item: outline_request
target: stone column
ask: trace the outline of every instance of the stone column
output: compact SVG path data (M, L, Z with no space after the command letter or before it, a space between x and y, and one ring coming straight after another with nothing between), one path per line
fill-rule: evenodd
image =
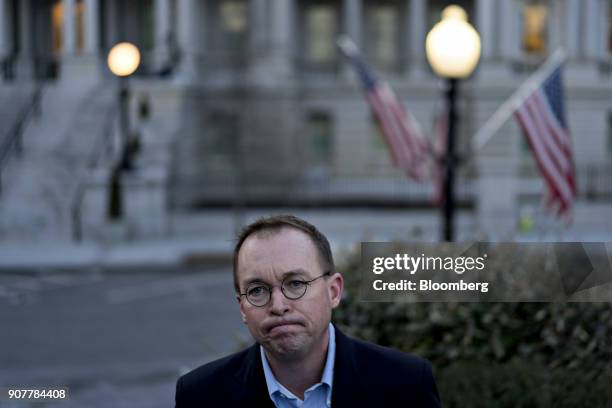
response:
M100 7L99 0L84 0L84 4L85 8L84 13L84 17L85 53L89 55L98 56L100 52L100 34L99 15Z
M270 4L271 20L271 45L272 59L276 68L276 74L286 79L290 79L292 72L292 62L291 58L292 52L292 44L294 40L293 24L294 10L294 0L271 0Z
M290 87L292 73L293 29L295 0L251 0L250 6L251 54L248 76L250 82L248 94L244 100L239 146L239 163L237 170L240 185L256 188L275 188L288 189L299 169L296 165L296 157L299 157L299 140L296 126L299 122L297 100L294 87Z
M566 0L564 14L562 20L565 27L565 37L564 41L565 49L570 59L577 59L581 50L580 43L581 5L581 0Z
M601 7L597 22L599 29L599 38L598 51L600 55L605 56L609 55L609 43L608 34L612 27L610 27L609 15L610 9L612 6L608 1L600 0L604 4L600 4L600 8ZM586 19L582 20L585 21L584 24L589 24Z
M117 16L118 14L116 0L106 0L103 4L105 17L104 26L104 52L107 52L114 44L118 42L119 35L118 31Z
M609 54L608 47L608 33L610 29L610 23L608 19L608 8L612 7L607 0L600 0L600 7L602 11L597 18L597 25L599 28L599 34L597 44L597 51L599 55L605 56ZM587 36L589 35L585 35L585 41Z
M9 17L8 0L0 0L0 60L2 60L9 54L10 50L10 44L11 42L9 36Z
M76 0L62 0L63 6L62 46L62 53L60 63L60 79L73 82L76 77L76 66L77 62L76 57Z
M569 54L570 60L568 65L567 76L569 81L578 81L583 82L587 81L595 83L599 80L599 61L607 54L608 28L608 14L610 5L608 1L594 0L569 0L568 6L574 3L578 3L575 8L567 10L568 14L572 13L575 20L574 25L578 26L577 33L578 37L573 45L577 48L576 52L572 53L572 48L569 49ZM572 60L578 57L582 59L572 64ZM582 38L579 37L582 32Z
M252 84L273 86L283 83L287 83L291 80L293 73L292 46L294 38L294 0L251 0L251 18L249 27L251 32L249 78Z
M61 64L61 80L66 80L71 82L78 81L91 82L97 80L100 74L99 57L100 40L99 31L99 0L83 0L83 33L84 37L83 46L83 50L77 50L77 23L76 0L63 0L64 10L63 33L64 37L63 50Z
M363 7L362 0L344 0L342 9L343 13L342 17L344 29L347 35L349 35L356 45L360 48L362 47L362 27Z
M268 10L272 11L267 0L249 0L249 45L251 53L255 56L265 51L269 45L270 31L270 22Z
M566 2L550 2L548 5L548 35L546 47L549 53L553 53L558 48L563 47L567 51L567 36L572 34L569 31L573 28L567 25L568 22L566 18L569 4ZM580 19L580 14L576 14L572 17L576 22ZM570 53L570 58L572 58Z
M480 35L482 47L481 63L486 63L487 61L495 56L497 35L496 37L495 20L495 10L496 4L489 0L477 0L476 9L476 28Z
M172 17L170 0L155 0L154 3L154 65L156 70L164 69L170 65L171 51L170 47L173 40L171 37L172 33L172 26L171 17Z
M11 7L8 0L0 0L0 64L2 64L10 58L14 58L12 54L14 51L12 30L14 23L11 18ZM1 71L2 68L0 67L0 83L8 79L5 75L5 73ZM6 75L9 76L10 72L6 72Z
M342 19L344 30L343 30L353 41L359 49L363 52L362 33L363 29L362 25L363 9L362 0L344 0L342 6ZM346 78L353 78L354 74L353 69L347 61L339 55L340 61L342 65L343 76Z
M498 3L499 28L501 34L500 43L500 56L508 63L521 57L522 52L521 21L522 11L519 4L513 0L499 0Z
M427 63L425 55L425 42L427 26L426 25L427 18L426 9L426 4L425 0L410 0L409 9L409 20L410 34L410 59L409 63L410 67L410 78L417 80L423 78L427 75L426 65Z
M249 30L249 45L248 71L249 81L253 84L259 84L269 82L270 80L274 81L274 77L269 70L270 60L268 53L270 52L271 23L272 19L268 12L269 9L269 0L249 0L249 20L248 24Z
M198 81L200 77L199 73L199 69L201 54L198 44L205 44L205 39L203 35L203 29L198 31L198 27L206 24L204 8L207 3L196 0L177 0L177 12L178 30L177 34L181 57L178 75L177 78L179 82L190 83Z
M604 5L600 0L583 0L580 5L584 8L584 22L586 23L583 47L586 59L597 60L603 56L603 47L601 47L602 42L605 42L607 38L607 27L600 27L599 20L600 15L608 16L609 8L608 2Z
M63 42L63 55L73 56L76 52L76 0L63 0L63 26L62 30Z
M19 79L32 80L34 77L33 44L33 26L32 22L33 18L32 11L32 0L21 0L17 2L18 10L17 11L19 22L19 32L20 46L16 69L16 74Z
M476 7L476 27L481 37L482 45L482 54L479 68L476 74L479 81L494 83L508 77L508 61L503 60L502 44L503 34L498 26L499 22L507 18L502 14L503 8L501 3L488 0L478 0Z

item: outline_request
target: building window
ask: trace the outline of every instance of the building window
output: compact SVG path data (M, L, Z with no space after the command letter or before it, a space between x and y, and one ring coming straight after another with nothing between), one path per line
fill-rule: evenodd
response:
M206 162L205 166L211 171L225 171L230 168L236 169L238 161L239 147L241 124L239 115L232 112L223 112L217 111L206 115L205 128L198 149L199 154Z
M143 50L153 50L154 46L154 5L152 0L141 0L140 9L141 20L139 26L140 24L140 37L142 41Z
M387 146L385 137L381 126L379 121L372 115L370 118L370 145L373 150L377 152L383 152L387 150Z
M130 1L117 2L117 22L116 20L118 41L128 41L134 43L140 50L143 54L143 64L147 63L147 58L146 53L152 50L154 44L153 40L154 36L153 19L153 0L134 0Z
M335 64L337 54L336 49L335 41L339 31L339 7L336 3L324 2L303 2L302 18L304 59L310 64L318 67L331 66Z
M218 159L224 161L235 159L238 151L238 140L240 132L240 121L238 115L230 113L220 112L216 112L209 116L208 124L209 134L207 146L209 157Z
M379 68L392 70L397 69L399 65L400 48L400 17L401 13L398 3L394 1L377 1L366 3L365 12L365 50L369 61Z
M370 115L369 125L369 135L365 155L367 159L364 164L365 171L371 175L389 175L389 171L392 171L393 167L393 156L391 150L390 150L383 130L378 120L374 115Z
M522 42L524 52L528 54L537 55L545 54L547 50L549 15L549 10L545 0L529 0L523 5L522 18L523 25Z
M51 7L52 29L52 52L55 57L57 57L62 53L63 47L63 3L58 0L53 3Z
M63 52L64 46L63 32L64 28L64 6L62 2L57 0L51 4L50 14L51 12L51 40L52 54L57 57ZM84 48L84 5L82 0L75 1L75 13L73 17L75 25L76 35L76 52L82 52Z
M85 37L84 28L84 5L82 0L78 0L75 5L76 9L75 10L76 14L75 18L76 18L75 24L76 30L76 48L77 52L82 52L84 49L84 35Z
M307 132L306 136L307 150L307 160L310 166L319 167L328 167L331 163L333 159L333 120L331 115L326 112L310 112L307 117Z
M217 54L232 55L242 54L246 52L248 47L249 14L248 9L248 2L244 0L220 0L207 3L210 5L207 11L208 17L206 31L206 36L208 40L208 44L213 53Z
M248 6L245 0L228 0L222 2L220 9L221 29L224 40L223 42L227 49L233 52L240 52L246 49L247 41L248 15Z

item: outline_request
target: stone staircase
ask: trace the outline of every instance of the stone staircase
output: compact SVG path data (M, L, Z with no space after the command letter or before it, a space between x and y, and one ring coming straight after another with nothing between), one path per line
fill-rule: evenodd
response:
M12 151L9 151L5 160L2 160L2 155L6 152L2 151L8 146L10 150L14 149L14 145L6 146L13 134L18 123L32 103L36 88L32 85L22 85L18 86L12 83L8 84L0 84L0 172L9 164Z
M34 86L17 86L13 84L0 84L0 142L3 142L8 135L23 109L32 97Z
M110 137L108 122L112 120L116 103L114 87L101 83L86 87L67 86L57 83L46 85L43 91L40 116L35 116L28 122L23 134L24 154L6 171L4 188L0 197L0 240L29 242L51 240L67 241L72 240L73 208L83 182L87 177L92 160L104 146L104 138Z

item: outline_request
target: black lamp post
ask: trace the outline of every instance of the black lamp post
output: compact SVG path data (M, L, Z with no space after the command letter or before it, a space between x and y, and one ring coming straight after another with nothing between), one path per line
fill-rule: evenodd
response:
M454 78L446 79L446 84L445 95L448 114L446 142L446 151L443 158L444 166L443 212L443 228L442 235L445 241L454 241L454 213L455 207L454 188L455 170L457 163L455 148L456 143L455 138L455 129L457 125L456 103L457 97L458 80Z
M119 80L118 105L119 103L119 127L121 148L118 160L114 163L111 171L108 215L110 219L120 219L123 215L123 198L121 182L121 176L123 172L133 169L132 156L132 147L129 132L129 96L128 77L135 72L140 63L140 53L137 47L130 43L122 42L114 46L109 53L107 61L110 70Z
M441 21L436 24L428 34L426 40L426 52L427 58L432 68L440 77L445 78L445 95L448 118L447 123L446 151L442 160L444 167L444 183L442 215L442 237L444 241L453 241L455 237L454 230L454 219L455 205L454 192L455 170L457 165L456 146L456 129L459 120L456 107L459 80L469 77L476 67L480 56L481 47L479 34L467 21L467 14L460 6L452 5L443 9Z

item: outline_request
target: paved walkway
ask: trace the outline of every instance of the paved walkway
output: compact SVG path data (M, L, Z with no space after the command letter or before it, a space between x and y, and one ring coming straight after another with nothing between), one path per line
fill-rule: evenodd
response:
M173 406L175 384L179 375L206 362L239 350L250 342L250 335L241 321L234 295L231 270L202 264L194 269L177 268L142 271L125 270L109 273L85 269L78 274L53 270L42 274L2 273L0 279L0 387L18 386L43 387L61 386L69 388L69 400L55 403L10 403L0 400L0 407L16 407L100 408L104 407L159 408Z
M278 209L246 211L237 223L234 212L220 210L185 216L174 216L172 228L167 237L161 239L104 243L89 242L81 244L50 241L35 243L23 242L0 242L0 270L59 268L87 268L91 267L114 268L155 265L161 267L173 266L196 261L231 257L236 229L262 216L280 212ZM367 210L310 210L288 211L313 223L329 238L334 252L341 252L363 241L386 241L398 239L434 242L438 233L437 214L430 211L421 213L395 210L371 211ZM468 217L459 217L460 231L470 231L472 220Z

